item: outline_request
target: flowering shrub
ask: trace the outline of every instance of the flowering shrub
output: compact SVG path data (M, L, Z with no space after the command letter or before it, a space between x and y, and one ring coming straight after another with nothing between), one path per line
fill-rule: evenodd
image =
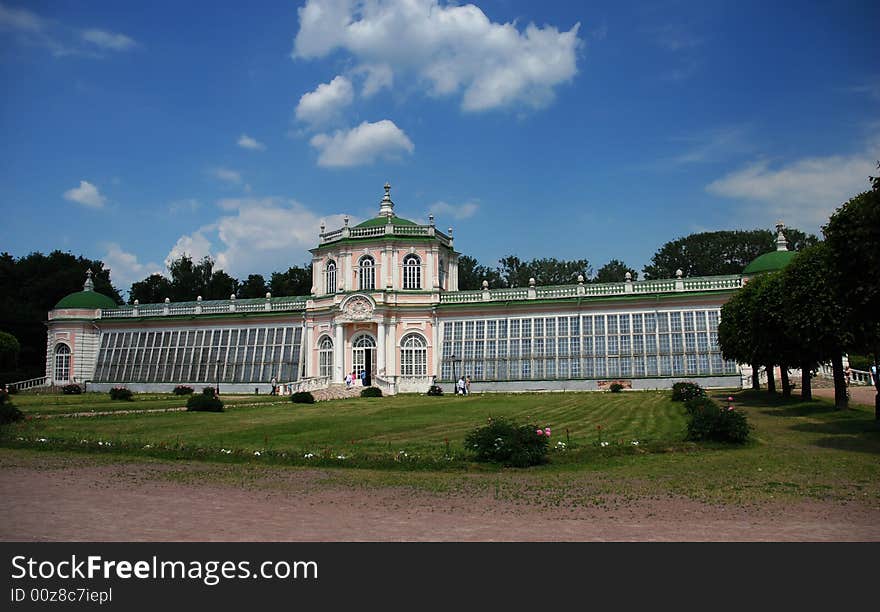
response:
M194 393L194 389L191 387L183 385L177 385L173 390L173 395L190 395Z
M291 394L291 401L294 403L310 404L314 404L315 402L314 396L310 392L306 391L302 391Z
M686 401L690 399L705 396L705 391L698 384L691 382L676 382L672 388L672 401Z
M726 406L720 406L707 397L699 397L686 401L685 406L689 415L689 420L687 426L687 439L696 441L705 440L734 443L745 443L748 439L750 427L745 414L734 409L732 405Z
M62 394L82 394L82 388L77 384L69 384L62 387Z
M476 461L500 463L507 466L524 467L544 463L549 449L550 428L540 428L534 424L521 425L503 418L490 418L487 425L473 429L465 439L465 448L475 453Z
M111 399L115 400L119 400L132 401L132 392L126 388L122 387L113 387L109 392Z
M617 383L612 383L609 388L610 392L615 393L620 393L624 388L623 384Z
M187 400L187 411L223 412L223 405L222 401L212 394L203 393L191 395Z
M382 397L382 391L378 387L374 387L370 386L372 387L367 387L362 390L360 394L361 397Z

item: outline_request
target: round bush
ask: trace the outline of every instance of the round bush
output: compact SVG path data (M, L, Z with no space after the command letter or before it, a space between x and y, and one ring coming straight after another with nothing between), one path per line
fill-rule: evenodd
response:
M442 396L443 392L442 388L438 385L431 385L427 393L428 396Z
M750 428L745 414L730 407L723 407L708 398L694 398L685 403L690 417L687 426L687 439L695 441L709 440L713 441L742 444L746 442L749 435Z
M62 394L80 394L83 392L81 387L77 384L69 384L62 387Z
M173 394L178 396L185 395L190 395L194 393L194 389L191 387L183 385L177 385L173 390Z
M474 452L476 461L500 463L506 466L523 467L544 463L549 449L550 430L541 428L534 424L521 425L503 418L490 418L487 425L475 428L465 438L465 449Z
M115 387L110 390L109 394L112 400L117 400L132 401L133 395L131 391L126 388L122 387Z
M290 398L293 403L308 404L314 404L315 402L314 396L308 391L301 391L292 394Z
M0 425L16 422L24 418L23 413L16 407L12 403L8 401L6 393L0 391Z
M624 388L623 384L617 383L612 383L609 388L610 392L615 393L620 393Z
M360 394L361 397L383 397L382 390L377 387L371 387L367 387L362 390Z
M693 398L705 396L705 391L698 384L691 382L676 382L672 388L672 401L686 401Z
M187 400L187 411L223 412L224 409L222 401L213 395L209 395L204 393L191 395Z
M215 387L204 387L202 391L202 394L206 396L213 397L217 396L217 391Z

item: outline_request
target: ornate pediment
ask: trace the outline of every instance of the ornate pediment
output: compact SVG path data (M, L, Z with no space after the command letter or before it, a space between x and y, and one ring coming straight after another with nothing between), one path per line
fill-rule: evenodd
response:
M363 321L372 319L375 306L371 299L363 295L354 295L345 300L340 306L340 313L343 318L350 321Z

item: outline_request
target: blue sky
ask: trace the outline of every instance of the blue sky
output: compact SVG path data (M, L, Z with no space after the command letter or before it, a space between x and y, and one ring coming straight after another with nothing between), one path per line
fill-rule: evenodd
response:
M209 255L239 279L305 262L322 220L336 228L346 213L355 221L376 215L384 181L391 181L397 214L420 221L433 211L441 228L454 227L457 249L491 265L501 256L587 258L595 269L614 257L640 269L662 243L695 231L770 227L778 220L815 233L834 208L866 187L880 153L880 47L875 34L880 8L877 2L540 2L482 1L472 6L426 0L211 3L0 0L0 196L2 249L17 256L58 248L105 261L119 289L158 270L175 254Z

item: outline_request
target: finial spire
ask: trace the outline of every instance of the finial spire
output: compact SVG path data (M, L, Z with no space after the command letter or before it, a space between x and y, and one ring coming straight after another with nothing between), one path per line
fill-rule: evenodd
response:
M84 291L94 291L94 283L92 279L93 273L89 268L86 273L86 279L83 288Z
M777 247L777 251L788 251L788 244L783 231L785 227L781 220L776 223L777 236L776 241Z
M395 216L393 210L394 204L390 195L391 185L387 180L384 186L385 193L380 203L380 207L379 216L391 217Z

